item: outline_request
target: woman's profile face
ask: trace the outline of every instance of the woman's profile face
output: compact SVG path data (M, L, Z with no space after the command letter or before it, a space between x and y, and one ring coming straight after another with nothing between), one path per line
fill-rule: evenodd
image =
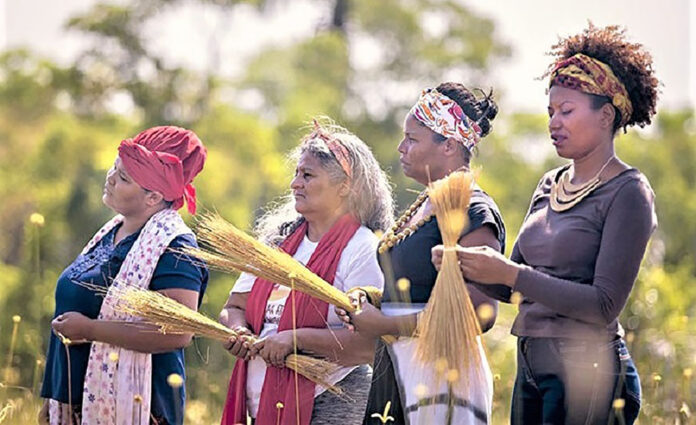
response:
M315 218L321 218L324 214L329 215L338 210L344 208L347 198L342 193L342 183L337 185L331 181L329 173L322 167L320 161L311 153L305 152L301 156L296 168L295 175L290 185L295 201L295 209L309 221Z
M122 161L117 157L112 168L107 171L102 200L105 205L116 212L126 216L140 212L146 208L146 191L130 177L123 166Z
M577 90L559 86L553 86L549 92L549 102L548 106L549 122L548 126L552 141L558 156L569 159L581 159L597 148L606 138L606 129L601 126L602 115L602 107L596 110L592 108L592 100L590 96Z
M435 133L420 122L410 113L404 121L403 130L404 136L397 148L400 155L400 164L405 175L425 185L430 181L430 175L438 175L437 170L443 162L443 156L441 150L444 144L439 144L434 142Z

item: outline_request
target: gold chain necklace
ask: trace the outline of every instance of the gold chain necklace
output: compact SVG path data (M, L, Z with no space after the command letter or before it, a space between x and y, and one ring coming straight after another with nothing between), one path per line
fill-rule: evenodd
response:
M405 211L388 231L384 235L380 241L378 252L382 254L393 247L397 245L407 237L416 232L418 228L422 226L427 222L431 220L433 215L432 213L422 218L410 226L404 227L428 198L427 190L420 194L410 207Z
M575 184L571 183L569 173L570 167L562 172L557 182L552 180L550 198L550 205L552 209L557 212L563 212L569 210L580 202L594 190L603 183L600 177L602 173L615 157L611 156L607 161L593 177L585 183L579 184Z

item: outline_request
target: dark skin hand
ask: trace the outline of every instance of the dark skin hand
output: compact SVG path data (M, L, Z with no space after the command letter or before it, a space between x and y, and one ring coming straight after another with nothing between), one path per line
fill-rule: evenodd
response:
M103 342L131 350L146 353L158 353L172 351L186 346L191 342L192 334L161 334L155 326L143 323L127 323L95 319L91 319L78 312L71 311L59 315L50 323L55 333L67 338L70 344L78 344L93 341ZM185 305L196 311L199 294L195 291L184 289L168 289L159 292Z
M222 345L234 356L248 361L259 355L264 359L269 366L284 367L286 356L292 352L293 348L291 332L283 331L254 342L245 336L253 337L253 333L249 330L245 315L245 311L249 293L231 293L220 314L219 322L243 335L239 337L232 337Z
M291 330L285 330L257 341L251 348L252 357L257 354L265 360L268 366L272 366L280 368L285 367L285 360L287 356L293 353L293 335Z
M520 266L508 259L499 252L494 250L487 246L469 247L456 246L456 248L460 269L465 278L483 284L496 284L500 283L512 287L516 281ZM432 248L432 262L439 271L441 265L444 249L442 244Z
M292 330L284 330L260 340L251 347L251 355L259 355L270 365L278 367L284 367L286 357L294 352L294 343L296 339L298 353L306 354L325 359L343 366L351 366L369 363L374 359L375 338L352 332L347 329L305 328L297 328L294 335Z
M410 336L415 328L416 322L415 315L393 316L386 316L378 309L367 302L366 294L362 291L354 291L348 295L352 305L359 309L359 312L353 313L349 313L343 309L337 307L335 310L337 314L349 331L358 333L371 338L375 338L386 335Z
M250 360L253 356L251 350L252 344L250 340L243 336L253 336L252 332L248 327L245 317L245 309L249 293L231 293L219 316L219 322L229 328L243 335L239 337L231 337L227 342L223 343L223 347L231 354L235 357Z
M298 351L320 357L345 366L357 365L371 362L374 354L374 340L351 332L346 329L300 328L296 330ZM284 367L286 356L293 353L294 339L292 330L285 330L252 343L244 338L231 338L224 346L232 355L248 360L260 355L269 366ZM239 331L247 335L252 335L245 318L245 309L249 293L232 293L220 314L220 322L226 326Z
M378 309L368 303L364 292L357 291L349 295L353 304L360 312L351 314L340 308L335 309L336 313L348 329L372 337L378 337L383 335L406 336L411 336L416 329L417 315L413 314L400 316L386 316ZM461 237L458 245L465 246L485 246L492 251L500 249L500 245L492 229L487 225ZM497 303L469 284L468 289L475 308L487 302L493 309L493 316L481 321L481 326L484 331L490 329L495 321L497 310ZM434 266L439 269L442 260L440 249L439 263L435 263L436 258L433 253Z
M86 343L90 342L91 334L90 328L92 320L80 313L72 311L61 314L51 321L51 326L54 332L58 335L66 338L65 342L71 345Z
M253 340L250 338L245 338L245 336L249 337L253 337L253 333L247 328L238 326L233 328L237 333L242 334L238 337L230 337L227 342L223 343L223 347L231 354L236 357L248 360L252 359L253 357L251 350Z

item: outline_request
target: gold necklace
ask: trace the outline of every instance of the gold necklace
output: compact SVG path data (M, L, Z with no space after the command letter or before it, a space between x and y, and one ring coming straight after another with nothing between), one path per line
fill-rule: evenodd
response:
M579 203L602 183L600 176L605 169L614 158L612 155L607 161L593 177L585 183L579 184L575 184L571 183L569 173L570 167L562 172L560 177L558 178L558 182L552 181L550 197L550 205L552 209L557 212L563 212L568 210Z
M393 247L397 245L407 237L416 232L418 228L422 226L427 222L431 220L433 215L432 213L422 218L410 226L404 227L428 198L427 190L420 194L410 207L399 217L394 224L384 235L380 241L378 249L379 254L382 254Z

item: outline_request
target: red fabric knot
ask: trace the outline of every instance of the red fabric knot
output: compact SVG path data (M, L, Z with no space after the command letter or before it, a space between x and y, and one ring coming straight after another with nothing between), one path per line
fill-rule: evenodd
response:
M119 156L128 174L143 188L161 193L166 201L172 202L172 208L178 211L186 202L188 211L192 214L196 214L196 191L192 184L193 179L203 168L207 155L207 151L202 142L193 131L174 126L160 126L144 130L133 138L123 140L119 147Z

